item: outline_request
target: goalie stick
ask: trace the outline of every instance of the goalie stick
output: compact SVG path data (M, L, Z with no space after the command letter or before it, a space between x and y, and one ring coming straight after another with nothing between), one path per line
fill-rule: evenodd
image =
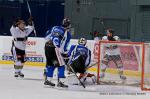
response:
M98 64L98 62L97 62L93 64L92 64L86 68L86 70Z
M31 10L28 0L26 0L28 9L30 16L32 16ZM32 20L33 27L34 27L34 31L35 37L37 36L36 33L35 26L34 26L34 22Z
M86 88L84 84L78 77L76 73L73 68L69 65L67 65L72 71L75 75L78 80L83 87L84 88Z

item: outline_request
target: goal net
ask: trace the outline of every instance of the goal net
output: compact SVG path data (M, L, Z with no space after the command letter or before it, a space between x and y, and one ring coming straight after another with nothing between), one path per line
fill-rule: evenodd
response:
M141 87L142 90L149 90L150 88L150 53L149 55L150 48L150 44L145 44L141 42L127 42L105 41L101 41L96 43L96 52L94 52L94 59L96 59L97 65L96 65L90 69L95 69L97 74L97 83L100 84L108 84L121 85L134 86ZM126 80L119 76L122 74L126 77Z

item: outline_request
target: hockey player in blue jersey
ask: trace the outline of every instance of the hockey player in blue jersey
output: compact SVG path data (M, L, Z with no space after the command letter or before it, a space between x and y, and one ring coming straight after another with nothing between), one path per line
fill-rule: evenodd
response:
M47 31L48 35L46 37L45 49L46 63L46 69L45 76L46 76L45 80L44 85L55 86L55 85L52 81L53 75L55 68L58 68L58 81L57 86L60 87L68 87L68 85L64 84L64 81L63 83L65 77L64 73L65 69L65 64L60 63L60 58L62 59L61 61L63 61L63 57L61 57L67 55L67 50L68 44L70 41L71 37L71 33L69 32L70 24L70 20L68 18L64 18L66 19L63 19L62 26L55 26L50 30ZM58 56L58 54L59 52L60 53L59 55L61 56Z
M86 72L89 67L89 66L91 59L91 51L85 46L87 42L88 41L84 38L80 38L78 41L78 45L73 45L71 46L69 51L68 54L69 58L68 65L70 65L74 71L74 72L79 73L80 73L79 79L83 80L82 81L82 82L85 81L86 77L93 77L94 75L95 74L91 74ZM70 69L69 71L71 71Z

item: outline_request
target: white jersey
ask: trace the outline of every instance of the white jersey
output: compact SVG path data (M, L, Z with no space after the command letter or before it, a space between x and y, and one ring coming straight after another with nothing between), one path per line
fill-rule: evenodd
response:
M105 52L105 54L110 55L120 55L120 53L121 55L120 50L117 46L118 45L112 44L107 44L105 45L104 45L106 49ZM109 41L107 36L103 36L102 39L102 40ZM119 41L120 40L118 36L114 36L113 38L117 41ZM115 47L116 45L116 48L108 48L112 46Z
M29 36L29 34L33 31L34 27L32 26L28 26L30 25L26 26L24 31L21 30L17 27L12 26L10 29L11 35L13 36L14 40L14 46L19 49L21 50L25 50L26 46L26 41L20 41L16 39L20 38L23 39Z

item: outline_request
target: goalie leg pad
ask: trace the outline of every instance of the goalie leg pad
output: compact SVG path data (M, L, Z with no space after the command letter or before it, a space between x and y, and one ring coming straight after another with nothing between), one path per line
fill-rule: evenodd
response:
M56 67L54 66L46 66L46 76L49 77L53 77L53 74Z
M79 56L79 58L75 60L70 64L73 69L76 73L78 72L79 73L83 73L84 74L86 70L85 63L84 65L85 62L82 57L83 56Z
M63 66L59 66L58 69L58 78L65 78L65 72L64 74L65 68L64 64Z

